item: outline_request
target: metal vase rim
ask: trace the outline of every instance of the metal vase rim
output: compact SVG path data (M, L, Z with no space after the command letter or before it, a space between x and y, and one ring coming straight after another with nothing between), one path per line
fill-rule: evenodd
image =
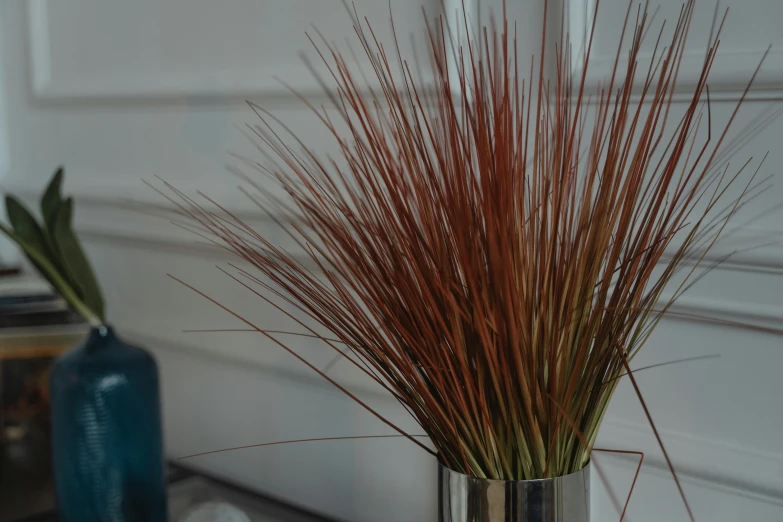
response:
M590 522L590 463L575 473L559 477L515 481L477 478L453 471L439 463L438 480L438 498L439 522Z

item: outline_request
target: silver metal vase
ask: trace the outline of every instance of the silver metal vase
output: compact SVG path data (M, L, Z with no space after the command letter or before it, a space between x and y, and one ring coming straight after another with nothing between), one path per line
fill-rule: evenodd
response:
M576 473L561 477L537 480L512 481L481 479L454 472L439 464L439 522L590 522L590 464Z

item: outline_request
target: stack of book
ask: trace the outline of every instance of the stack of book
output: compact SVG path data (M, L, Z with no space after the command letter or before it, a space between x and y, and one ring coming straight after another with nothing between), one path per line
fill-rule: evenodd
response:
M0 276L0 328L14 328L45 327L81 324L83 319L69 309L65 301L59 296L54 293L48 283L35 274L12 273Z
M83 338L88 328L83 319L68 308L67 302L54 293L48 283L35 274L9 273L0 276L0 362L11 360L52 357L57 355Z

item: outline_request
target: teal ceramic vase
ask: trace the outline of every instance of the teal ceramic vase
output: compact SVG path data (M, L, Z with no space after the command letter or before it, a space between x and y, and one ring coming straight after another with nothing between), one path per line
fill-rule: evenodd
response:
M146 350L125 343L117 338L111 327L93 328L85 343L60 356L54 364L51 373L53 461L59 515L61 522L163 522L167 520L167 510L158 372L155 360Z

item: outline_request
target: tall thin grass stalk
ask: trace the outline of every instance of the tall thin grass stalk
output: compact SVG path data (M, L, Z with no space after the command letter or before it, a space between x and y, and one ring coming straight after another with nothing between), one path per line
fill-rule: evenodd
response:
M571 72L571 46L565 34L554 50L547 49L545 33L535 67L520 72L516 35L505 16L475 36L466 28L462 44L442 18L429 24L427 76L401 58L395 35L391 55L367 24L355 17L356 37L372 66L372 84L356 73L347 59L323 38L314 42L328 73L318 78L331 105L328 110L309 105L334 138L340 160L319 155L261 107L250 104L262 122L246 131L266 157L257 169L287 194L282 198L248 176L258 194L247 194L291 235L306 259L284 250L207 196L197 200L167 184L180 210L203 236L247 262L225 273L291 318L290 306L330 332L328 338L308 322L298 320L303 334L317 337L393 396L416 420L435 448L408 437L456 472L494 479L534 479L570 474L587 465L598 431L621 376L627 376L650 416L629 364L678 296L703 274L705 256L742 205L765 188L748 164L731 170L727 157L752 130L745 130L731 144L726 136L742 100L721 130L712 129L707 87L723 24L717 25L682 116L674 119L672 107L695 6L685 2L668 43L651 29L647 6L628 10L623 35L630 44L626 56L619 47L610 77L594 92L586 81L593 36L586 43L580 73ZM273 333L230 311L292 354L379 417L369 406L294 351ZM650 66L641 67L638 58L645 37L656 42ZM552 78L545 78L543 63L552 57L557 68Z

